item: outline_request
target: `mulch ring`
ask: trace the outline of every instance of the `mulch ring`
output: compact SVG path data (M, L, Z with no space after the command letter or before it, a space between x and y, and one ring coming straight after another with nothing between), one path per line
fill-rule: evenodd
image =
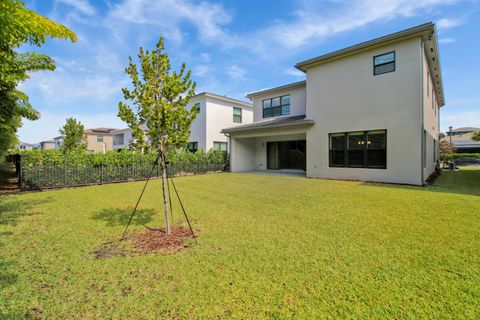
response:
M168 236L163 229L148 229L140 234L133 235L131 241L135 250L144 253L164 251L176 251L189 246L189 244L183 241L187 238L193 238L190 229L182 226L171 226L171 232Z
M136 256L145 254L158 252L173 253L183 248L189 247L191 245L183 240L193 237L190 229L182 226L171 226L171 232L168 236L163 229L152 229L148 228L142 232L132 234L126 237L124 241L116 241L105 243L97 250L94 253L97 259L107 259L120 256ZM197 237L198 233L195 233L195 237Z

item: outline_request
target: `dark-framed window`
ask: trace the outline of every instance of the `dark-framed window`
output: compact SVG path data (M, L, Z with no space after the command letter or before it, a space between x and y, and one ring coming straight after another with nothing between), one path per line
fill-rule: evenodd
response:
M104 137L102 136L97 136L96 138L97 142L104 142Z
M395 71L395 52L393 51L391 52L379 55L373 57L374 73L374 75L378 75Z
M189 142L187 146L187 149L192 152L195 153L198 149L198 142Z
M236 123L242 123L242 109L237 107L233 107L233 122Z
M387 130L372 130L370 131L362 131L338 133L333 133L329 134L329 166L333 167L370 168L375 169L386 169L386 154Z
M201 109L200 108L200 103L198 102L194 104L194 107L196 107L198 111L199 114Z
M285 95L269 99L266 99L262 101L263 114L263 118L285 115L290 115L290 95Z
M215 150L224 151L222 152L227 152L228 145L227 142L223 142L215 141L213 143L213 149Z

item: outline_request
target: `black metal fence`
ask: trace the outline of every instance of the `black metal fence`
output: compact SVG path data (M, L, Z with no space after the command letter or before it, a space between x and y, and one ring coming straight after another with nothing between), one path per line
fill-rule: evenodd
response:
M18 173L19 179L19 186L21 190L32 190L69 187L112 183L143 180L147 179L151 171L153 178L162 176L162 170L160 166L149 161L137 161L127 164L115 165L111 164L103 165L79 164L72 164L66 161L61 165L27 166L23 163L20 156ZM203 162L199 161L194 163L183 163L169 164L167 170L167 176L177 176L201 174L225 171L226 163L219 163Z

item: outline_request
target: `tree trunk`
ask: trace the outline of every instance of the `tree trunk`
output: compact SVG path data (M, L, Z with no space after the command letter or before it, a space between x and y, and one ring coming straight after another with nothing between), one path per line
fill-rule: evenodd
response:
M163 153L161 157L162 177L162 191L163 195L164 211L165 231L166 234L170 234L171 232L168 216L168 205L166 189L167 175L166 164L166 160L164 155Z

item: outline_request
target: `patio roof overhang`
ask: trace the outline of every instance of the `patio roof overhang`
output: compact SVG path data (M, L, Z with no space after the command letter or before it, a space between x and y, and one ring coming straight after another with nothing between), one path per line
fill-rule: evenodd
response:
M247 124L222 129L221 133L228 134L243 133L247 133L260 130L269 129L280 129L289 128L310 126L315 124L314 120L306 118L305 114L298 116L291 116L275 118L275 119L264 120Z

